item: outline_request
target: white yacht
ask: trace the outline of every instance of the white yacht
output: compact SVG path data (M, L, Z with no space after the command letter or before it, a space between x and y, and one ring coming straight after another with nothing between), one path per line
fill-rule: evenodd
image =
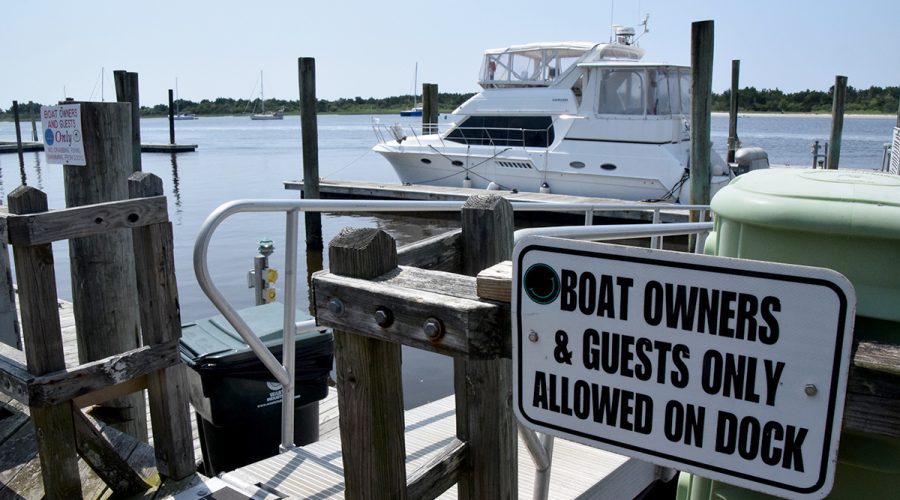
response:
M375 128L380 141L373 149L388 159L403 183L542 192L633 200L689 201L690 113L690 67L642 62L644 51L634 43L634 29L619 27L613 42L600 44L581 42L540 43L489 50L485 52L479 82L483 90L449 114L450 127L436 132L434 127L422 134L395 126ZM712 152L711 190L713 194L733 177L722 157Z

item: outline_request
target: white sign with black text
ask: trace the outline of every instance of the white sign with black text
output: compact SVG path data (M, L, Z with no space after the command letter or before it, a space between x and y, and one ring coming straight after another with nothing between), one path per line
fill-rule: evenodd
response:
M513 348L515 413L522 424L535 430L758 491L789 497L824 497L832 488L843 412L856 301L851 283L840 274L824 269L533 236L517 242L513 258Z
M41 107L41 118L45 148L45 154L47 163L86 166L86 161L84 151L83 135L81 119L81 104L65 104Z

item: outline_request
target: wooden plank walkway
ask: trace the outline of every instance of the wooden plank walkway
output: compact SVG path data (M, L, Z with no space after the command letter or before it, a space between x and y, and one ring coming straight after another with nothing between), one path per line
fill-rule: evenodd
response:
M496 191L487 191L482 189L460 188L440 186L410 185L358 181L322 180L319 185L322 198L350 198L437 201L465 201L472 195L495 194L514 202L552 203L624 204L632 202L615 199L526 192ZM611 210L596 213L597 218L601 216L616 219L648 222L652 221L652 213L648 211L626 210ZM661 222L688 222L688 210L661 210ZM283 181L286 190L302 190L303 181ZM651 209L654 203L645 203Z
M320 441L276 456L222 475L222 480L247 494L272 494L280 498L343 499L344 483L339 433L323 436ZM555 443L549 497L553 499L580 498L632 498L645 489L649 478L659 477L661 470L651 464L557 438ZM406 431L407 477L440 453L455 437L455 425L454 396L448 397L407 411L405 419ZM525 446L520 439L518 454L519 498L531 498L533 489L535 467ZM457 499L455 486L438 498ZM261 485L261 491L251 485ZM603 484L595 484L603 478Z

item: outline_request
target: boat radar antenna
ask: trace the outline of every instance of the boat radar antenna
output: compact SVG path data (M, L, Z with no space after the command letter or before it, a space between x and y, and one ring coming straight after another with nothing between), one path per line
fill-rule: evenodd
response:
M634 38L633 42L636 46L637 45L637 41L645 34L649 32L648 22L649 18L649 13L645 15L643 21L639 25L643 27L643 31L638 35Z

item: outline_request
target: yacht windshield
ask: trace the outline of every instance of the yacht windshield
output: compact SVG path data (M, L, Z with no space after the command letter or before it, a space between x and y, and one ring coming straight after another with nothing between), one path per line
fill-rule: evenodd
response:
M488 51L485 55L482 68L481 83L485 88L496 87L523 86L547 86L558 77L564 73L592 47L586 46L556 47L543 46L513 48Z

